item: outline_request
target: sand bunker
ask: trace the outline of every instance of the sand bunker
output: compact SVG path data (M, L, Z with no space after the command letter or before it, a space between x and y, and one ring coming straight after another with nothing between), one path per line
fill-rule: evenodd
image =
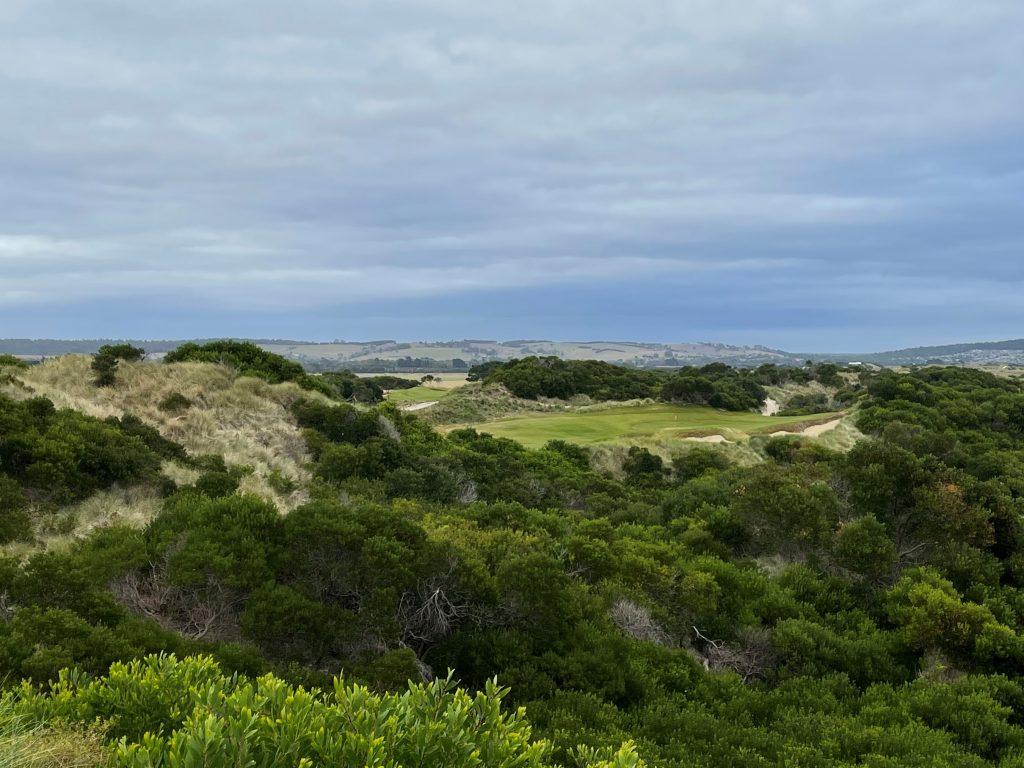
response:
M810 437L817 437L835 429L842 423L843 419L840 418L820 424L810 426L800 431L795 432L785 431L777 431L772 433L770 437L779 437L793 435L798 435Z
M683 439L690 441L709 443L726 443L730 442L723 436L718 434L701 437L689 437Z
M414 403L410 403L400 406L400 410L405 411L419 411L430 407L436 405L438 401L427 401L429 402Z
M842 423L842 419L840 418L818 425L811 426L805 429L801 434L812 437L816 437L835 429Z

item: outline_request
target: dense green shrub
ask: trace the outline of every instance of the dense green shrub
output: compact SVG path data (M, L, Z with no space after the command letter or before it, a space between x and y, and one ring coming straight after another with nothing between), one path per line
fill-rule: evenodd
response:
M125 485L156 481L160 467L160 456L149 447L138 423L130 422L126 433L120 422L115 426L70 410L56 410L50 400L39 398L16 402L0 394L0 472L14 479L30 498L59 504L84 498L97 490L107 488L116 482Z
M28 364L21 359L13 355L7 354L0 354L0 368L7 367L9 368L24 369L28 368Z
M146 424L139 418L130 414L126 414L120 418L114 417L107 418L105 422L117 428L126 435L137 438L154 453L164 459L186 463L190 463L190 457L182 445L166 438L154 427Z
M683 367L670 376L661 387L660 396L667 401L680 404L706 405L724 410L736 411L755 410L761 407L767 395L763 387L750 372L734 369L722 364L711 364L701 368Z
M30 539L32 532L31 518L28 512L28 501L18 484L11 478L0 474L0 545L16 540Z
M578 395L585 395L595 400L625 400L657 397L662 377L652 371L615 365L593 360L573 361L552 357L528 357L501 363L474 367L470 372L470 380L482 380L494 384L502 384L518 397L529 399L544 397L568 399Z
M118 344L116 345L103 345L97 352L93 358L91 368L96 374L95 385L102 387L113 386L116 381L116 373L119 361L137 362L145 357L145 350L128 344Z

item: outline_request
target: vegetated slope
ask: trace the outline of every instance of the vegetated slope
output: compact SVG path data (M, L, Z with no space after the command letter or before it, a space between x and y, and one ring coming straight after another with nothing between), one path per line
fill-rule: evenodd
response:
M300 484L307 476L304 467L309 457L303 438L287 408L299 398L313 396L292 383L272 385L258 379L240 377L224 366L208 363L157 364L153 363L120 364L115 387L95 387L88 357L74 355L48 360L16 375L29 389L8 385L5 391L13 397L45 396L58 405L101 418L130 414L157 428L168 438L182 444L191 454L220 454L228 464L252 467L254 472L242 480L244 488L289 508L302 501L303 495L280 494L267 482L272 473ZM161 409L174 394L185 399L179 408Z
M466 719L457 694L437 702L424 733L418 705L433 694L420 683L451 670L466 690L485 692L494 675L508 688L507 705L524 708L535 730L508 735L524 751L533 737L551 741L548 760L572 766L577 745L615 749L630 740L651 765L708 768L739 766L1013 766L1024 751L1024 598L1024 460L1024 392L1020 384L972 370L940 369L901 374L862 375L866 395L855 418L868 436L842 454L813 439L759 437L749 443L761 461L745 466L713 446L694 445L666 460L636 445L626 449L617 467L597 468L588 449L562 439L535 450L465 428L442 434L391 404L360 408L305 394L290 405L311 457L308 503L288 512L222 482L167 489L156 518L143 530L100 527L68 549L0 559L0 679L31 678L45 690L21 688L6 700L39 723L93 722L133 766L150 765L171 749L196 750L215 768L277 749L341 765L366 763L365 751L350 760L331 751L359 742L380 722L391 755L406 762L408 736L422 749L451 742L469 762L487 763L488 747L460 724L495 721L486 713ZM412 689L405 701L350 688L312 700L293 685L334 688L331 677L340 673L377 691ZM59 456L76 446L72 434L27 430L26 440ZM111 663L161 651L215 657L224 675L203 658L180 662L158 658L108 671ZM24 443L0 434L0 456L18 458ZM0 465L0 476L24 486L22 464ZM94 677L66 673L51 696L45 684L73 665ZM612 764L631 765L629 750ZM377 718L382 709L409 715ZM147 729L159 736L137 744Z

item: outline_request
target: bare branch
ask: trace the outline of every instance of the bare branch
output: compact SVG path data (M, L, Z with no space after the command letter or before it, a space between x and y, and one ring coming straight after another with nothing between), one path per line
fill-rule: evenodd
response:
M617 627L628 635L638 640L649 642L664 646L671 646L671 639L667 632L654 620L647 609L629 600L619 597L612 606L610 610L610 616Z

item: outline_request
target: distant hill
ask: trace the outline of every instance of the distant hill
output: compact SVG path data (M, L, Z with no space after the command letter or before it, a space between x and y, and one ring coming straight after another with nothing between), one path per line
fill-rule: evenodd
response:
M666 367L724 362L737 367L774 363L780 365L801 365L807 359L849 362L856 361L888 366L922 365L932 363L968 365L1024 365L1024 339L918 347L882 352L844 353L793 353L761 346L739 346L703 342L666 344L629 341L574 341L516 340L506 341L471 339L430 342L405 342L393 340L315 342L280 339L254 339L256 343L268 350L288 357L315 371L343 368L366 371L396 371L419 372L447 369L465 369L474 364L490 360L505 360L532 355L551 355L570 360L595 359L613 363L646 367ZM20 339L0 339L0 352L31 358L93 353L104 344L125 341L144 347L149 354L159 356L176 348L186 340L93 339L89 340ZM192 339L202 343L211 339Z
M886 366L903 366L933 364L937 363L960 365L1024 365L1024 339L1013 339L1004 341L984 342L973 342L947 345L914 347L877 353L811 355L819 359L824 358L846 361L854 360L873 363Z
M323 370L344 367L369 370L424 370L450 368L464 368L488 360L504 360L532 355L552 355L566 359L596 359L614 363L641 366L699 365L719 361L736 366L748 366L771 362L782 365L799 364L804 360L781 351L758 346L738 346L700 342L671 344L611 341L560 342L541 340L456 340L437 342L402 342L393 340L359 341L340 341L320 343L289 340L255 339L256 343L268 350L298 361L311 370ZM103 344L126 341L145 348L149 354L161 355L179 346L184 340L83 340L9 339L0 341L0 352L30 357L93 353Z

